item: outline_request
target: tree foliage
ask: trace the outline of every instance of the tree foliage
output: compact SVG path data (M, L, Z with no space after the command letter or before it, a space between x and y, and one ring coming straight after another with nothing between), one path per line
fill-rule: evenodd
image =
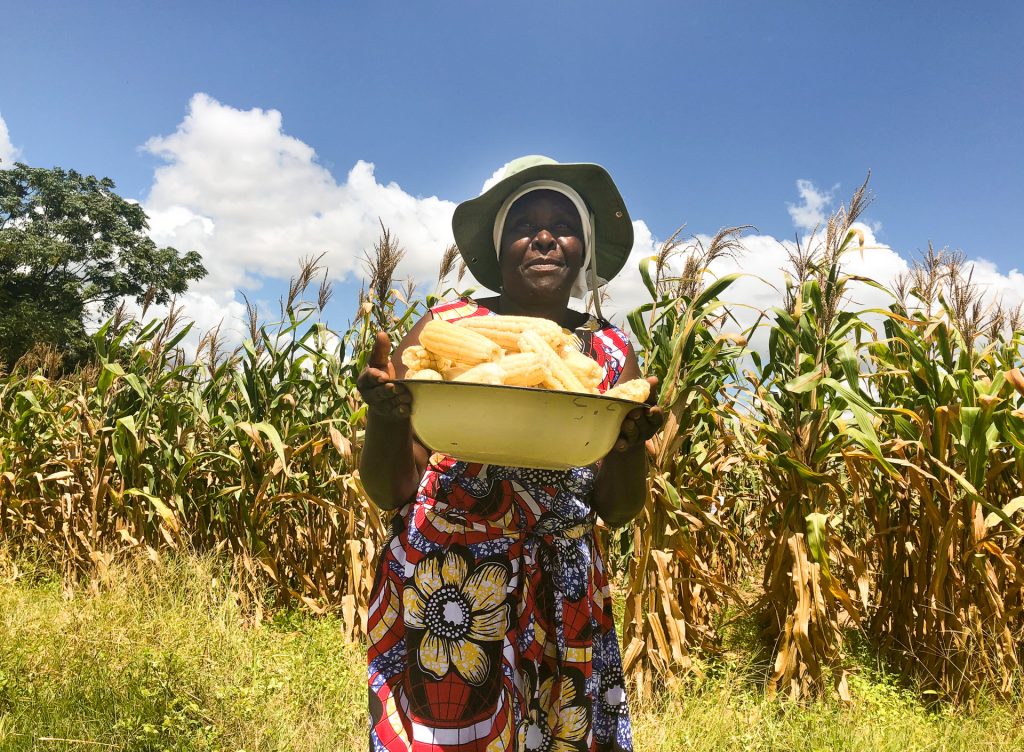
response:
M81 360L91 349L85 330L86 316L110 314L122 299L133 298L140 303L167 304L172 296L184 292L190 282L207 274L197 251L181 254L172 247L159 247L146 233L149 221L142 207L117 195L113 180L84 175L72 170L37 168L18 163L11 169L0 171L0 360L10 365L39 342L49 344L63 351L68 365Z

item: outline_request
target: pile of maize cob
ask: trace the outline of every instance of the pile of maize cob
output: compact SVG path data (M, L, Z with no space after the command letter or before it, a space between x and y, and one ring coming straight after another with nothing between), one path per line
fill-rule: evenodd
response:
M406 377L410 379L441 380L540 388L561 391L596 394L604 376L604 368L580 351L578 338L551 320L521 316L480 316L450 322L438 319L429 321L420 332L420 344L408 347L402 354L402 362L408 369ZM608 390L605 395L642 402L647 399L651 385L644 379L634 379Z

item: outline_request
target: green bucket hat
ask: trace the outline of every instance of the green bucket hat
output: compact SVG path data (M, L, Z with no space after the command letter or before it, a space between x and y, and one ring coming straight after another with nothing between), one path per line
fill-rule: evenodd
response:
M553 180L569 186L581 196L593 215L596 252L591 252L592 258L596 258L596 273L600 284L609 281L621 270L627 260L633 244L632 222L622 198L609 173L601 165L586 163L559 163L547 156L531 155L516 159L508 164L501 179L476 198L465 201L456 207L452 221L455 241L471 273L483 285L494 290L501 290L501 274L493 237L495 219L505 200L522 186L535 180Z

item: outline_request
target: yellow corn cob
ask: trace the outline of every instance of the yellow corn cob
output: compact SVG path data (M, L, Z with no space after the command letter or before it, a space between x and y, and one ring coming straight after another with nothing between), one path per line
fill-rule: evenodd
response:
M460 376L475 366L460 365L454 365L451 367L443 370L442 373L444 380L449 381L457 380L459 376Z
M548 370L541 356L535 353L516 353L506 356L497 363L504 372L504 383L508 385L531 387L539 385L547 378Z
M555 347L564 358L565 353L571 351L582 352L583 343L579 337L568 329L562 329L562 343L561 347Z
M546 388L571 392L588 393L588 391L551 346L534 331L526 331L521 336L518 343L521 352L533 352L541 356L548 371L547 377L541 384Z
M596 361L581 352L568 348L563 348L561 355L562 359L583 385L589 389L595 389L603 380L605 376L605 371Z
M433 319L426 324L420 334L420 343L436 357L450 360L457 364L474 365L497 360L502 354L500 346L479 333L439 319Z
M402 354L401 359L402 363L410 370L417 370L425 366L432 358L426 349L419 345L411 345Z
M519 337L526 331L532 331L538 334L551 346L556 349L561 348L567 336L558 324L548 319L525 316L501 316L478 316L461 319L456 322L457 326L476 332L486 337L506 350L511 352L517 350Z
M629 400L637 402L645 402L650 394L651 384L645 379L640 378L627 381L612 388L605 392L605 396Z
M411 369L407 374L406 378L420 380L443 380L442 374L430 368L422 368L424 369L413 370Z
M454 381L473 383L499 385L504 384L504 371L497 363L487 362L475 366L469 369L454 379Z
M411 371L426 369L434 370L439 372L451 367L451 361L444 358L438 358L421 345L411 345L402 354L401 359L403 364Z

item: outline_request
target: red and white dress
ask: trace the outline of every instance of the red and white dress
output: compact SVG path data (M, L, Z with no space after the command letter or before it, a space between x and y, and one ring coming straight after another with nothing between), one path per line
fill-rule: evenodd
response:
M368 617L370 750L395 752L491 752L539 750L605 752L632 750L631 730L607 577L592 531L596 515L590 506L596 471L594 466L552 471L469 463L436 453L431 458L414 500L397 511L376 572ZM592 318L577 331L586 352L606 369L601 392L616 384L629 351L626 334L608 322ZM432 316L449 320L494 313L473 301L464 299L432 308Z

